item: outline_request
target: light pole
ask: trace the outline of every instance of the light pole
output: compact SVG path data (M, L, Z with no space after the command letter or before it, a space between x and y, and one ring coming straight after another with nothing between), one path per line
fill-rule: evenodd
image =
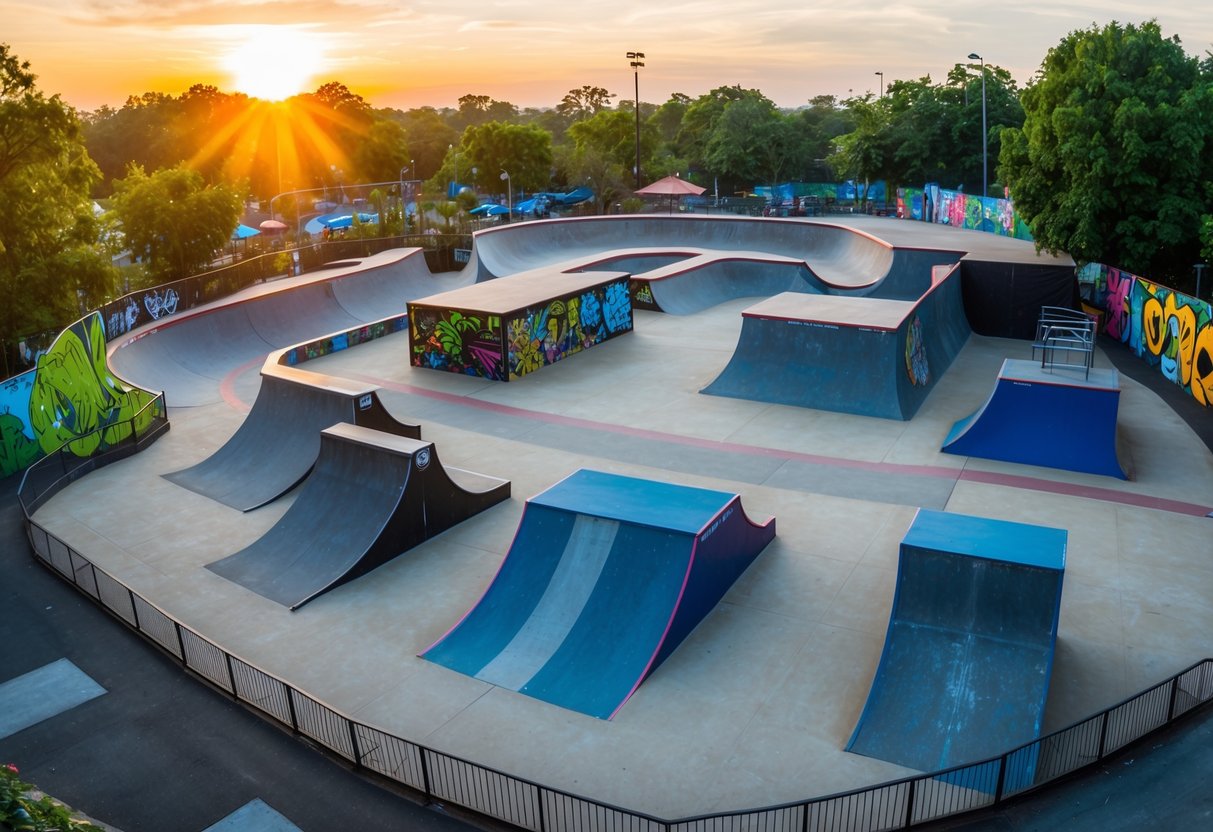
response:
M512 181L509 173L504 170L502 170L500 174L500 179L507 182L508 195L507 202L507 207L509 211L508 218L512 222Z
M879 96L882 100L885 91L884 82L883 78L884 74L882 71L876 71L874 74L880 77L880 85Z
M640 124L638 78L638 69L644 66L645 53L640 52L628 52L626 56L630 60L630 65L634 70L635 92L635 174L636 189L641 189L640 143Z
M403 232L405 217L405 203L404 176L405 172L410 171L413 162L411 161L409 166L402 167L399 172L399 195L402 227Z
M983 187L982 194L983 200L988 194L988 142L987 119L986 84L986 74L984 58L976 53L969 53L968 60L976 60L981 62L982 82L982 153L983 175Z

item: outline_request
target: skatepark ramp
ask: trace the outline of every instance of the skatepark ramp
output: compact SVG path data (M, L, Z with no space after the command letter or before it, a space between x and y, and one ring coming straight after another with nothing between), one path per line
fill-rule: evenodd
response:
M246 548L206 567L213 572L294 610L321 594L370 571L428 539L510 496L510 482L441 465L433 444L341 422L319 432L320 446L315 468L292 506L268 532Z
M744 310L742 328L734 353L721 373L701 393L892 419L910 420L967 341L969 330L962 305L959 269L939 266L927 269L933 287L918 301L792 293L779 294Z
M846 750L922 771L935 771L990 758L1039 737L1055 650L1068 534L1065 530L920 509L901 543L896 587L884 649L865 705ZM1016 774L1031 784L1034 762Z
M739 495L582 469L528 501L512 545L498 573L479 601L452 630L422 654L424 658L477 679L598 718L610 719L652 671L664 661L706 615L775 535L774 517L758 525L745 516Z
M253 407L234 435L211 456L191 467L163 475L176 484L242 511L250 511L270 502L295 487L311 470L321 446L321 430L341 421L400 436L420 439L420 426L396 421L381 403L376 386L278 365L275 352L262 368L260 389Z
M1046 369L1036 362L1008 358L1002 363L993 392L979 410L954 424L942 445L943 452L1129 479L1120 460L1117 445L1117 419L1120 392L1119 377L1116 369L1061 368Z

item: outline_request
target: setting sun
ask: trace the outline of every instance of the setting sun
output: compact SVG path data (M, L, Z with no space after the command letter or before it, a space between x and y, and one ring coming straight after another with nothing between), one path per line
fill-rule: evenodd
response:
M249 28L224 59L223 66L229 73L235 90L266 101L278 101L307 90L324 67L325 51L321 38L288 26L258 26Z

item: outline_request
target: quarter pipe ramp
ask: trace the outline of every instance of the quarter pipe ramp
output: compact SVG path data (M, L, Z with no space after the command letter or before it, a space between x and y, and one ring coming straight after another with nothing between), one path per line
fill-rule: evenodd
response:
M433 444L341 422L319 432L320 448L315 468L293 505L265 535L244 549L207 566L213 572L294 610L325 592L366 573L441 532L509 497L510 482L441 466Z
M757 525L746 517L738 495L585 470L581 470L528 501L514 541L499 571L479 602L448 634L422 654L424 658L483 681L598 718L609 719L698 624L775 535L774 518Z

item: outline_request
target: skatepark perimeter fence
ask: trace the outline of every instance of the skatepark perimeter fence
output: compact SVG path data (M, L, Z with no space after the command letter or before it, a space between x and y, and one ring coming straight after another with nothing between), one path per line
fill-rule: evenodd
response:
M234 655L182 623L97 566L33 519L35 509L81 475L135 452L167 429L167 421L136 434L132 424L131 441L110 447L85 460L70 458L64 447L29 467L18 490L27 535L37 560L179 662L187 670L235 700L320 745L361 772L375 775L422 795L426 802L452 804L523 830L573 832L798 832L871 832L900 829L998 805L1100 761L1213 700L1213 658L1207 658L1144 691L1086 719L988 760L827 796L754 809L667 820L562 791L420 745L356 721L275 676Z
M319 270L335 262L362 259L388 250L402 248L422 248L428 268L434 272L459 270L463 264L457 261L456 250L471 249L471 236L466 234L413 234L361 239L355 238L316 242L250 257L224 267L152 287L130 292L98 307L105 325L105 337L108 342L138 327L171 317L175 313L223 299L260 283ZM36 367L37 356L46 350L64 328L56 328L0 345L0 381Z

